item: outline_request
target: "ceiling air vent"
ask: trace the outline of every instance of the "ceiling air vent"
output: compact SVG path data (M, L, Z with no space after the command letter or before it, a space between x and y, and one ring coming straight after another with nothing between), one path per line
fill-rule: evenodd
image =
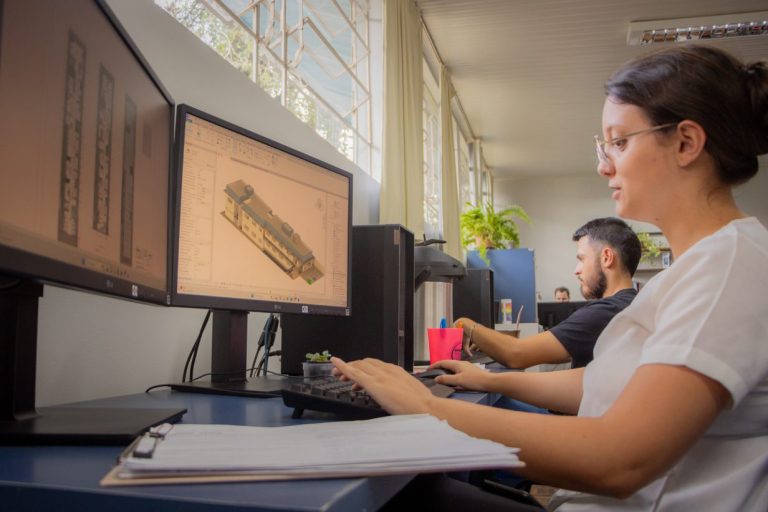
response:
M705 17L642 21L631 22L628 29L627 46L643 46L653 44L719 39L747 36L768 36L768 11L739 13Z

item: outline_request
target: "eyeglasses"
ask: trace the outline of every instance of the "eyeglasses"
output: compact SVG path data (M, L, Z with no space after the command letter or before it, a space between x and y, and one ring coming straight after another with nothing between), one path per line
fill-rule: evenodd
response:
M653 132L674 126L680 123L675 122L659 125L649 128L633 132L622 136L607 140L602 139L596 135L594 137L596 145L596 151L598 159L601 163L609 163L609 152L613 152L612 148L620 148L626 141L630 137Z

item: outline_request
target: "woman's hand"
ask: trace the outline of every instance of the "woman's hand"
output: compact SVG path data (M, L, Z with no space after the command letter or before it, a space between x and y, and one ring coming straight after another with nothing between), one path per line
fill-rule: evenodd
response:
M468 361L444 360L431 365L429 369L440 368L450 371L453 375L444 375L436 377L435 381L441 384L459 387L466 390L483 391L488 391L488 385L493 376L491 373L483 369Z
M436 399L427 387L400 367L376 359L368 358L361 360L347 363L336 357L332 357L331 362L335 365L334 374L345 380L351 381L368 392L386 411L392 414L407 414L430 413L430 402Z

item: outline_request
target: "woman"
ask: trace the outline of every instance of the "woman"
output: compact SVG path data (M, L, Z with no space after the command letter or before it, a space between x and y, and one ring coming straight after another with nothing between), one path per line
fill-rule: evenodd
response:
M597 341L594 360L584 369L539 374L521 373L490 374L460 361L444 361L436 365L456 372L439 378L442 383L502 393L539 406L574 413L579 416L548 416L513 412L433 397L398 367L370 359L349 364L335 360L338 373L364 387L391 413L428 413L447 420L451 425L472 435L520 447L524 477L568 490L559 492L549 506L564 510L768 510L768 306L762 296L768 287L768 230L736 207L731 188L752 178L758 170L757 155L768 152L768 71L762 62L746 66L714 47L681 46L646 56L626 64L607 82L603 116L603 138L596 137L599 175L606 177L620 217L656 224L666 235L675 264L649 281L629 307L614 318Z

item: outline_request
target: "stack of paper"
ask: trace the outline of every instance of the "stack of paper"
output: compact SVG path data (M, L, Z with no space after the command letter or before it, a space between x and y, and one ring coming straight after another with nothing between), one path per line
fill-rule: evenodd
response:
M516 454L518 450L495 442L473 438L428 415L392 416L362 421L338 422L281 427L266 427L178 424L162 439L158 439L151 457L127 456L111 475L118 479L242 475L262 475L274 478L311 478L361 476L493 468L510 468L524 466Z

